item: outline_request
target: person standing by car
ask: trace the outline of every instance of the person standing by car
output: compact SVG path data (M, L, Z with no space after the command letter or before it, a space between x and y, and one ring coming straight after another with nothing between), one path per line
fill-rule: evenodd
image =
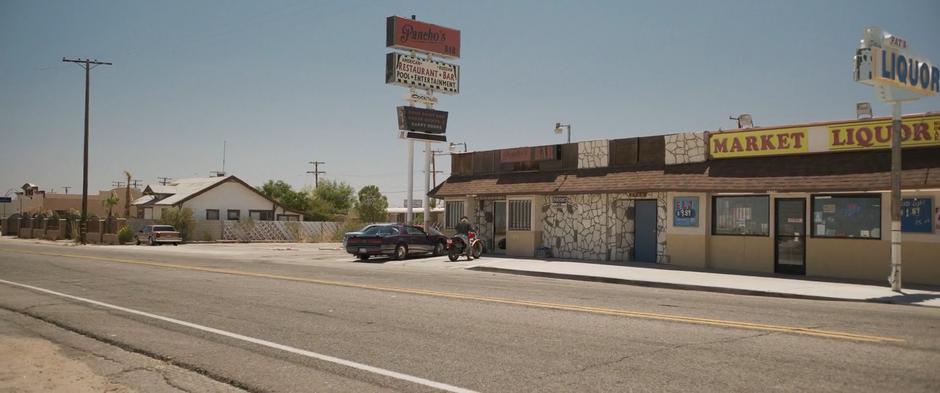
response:
M470 245L469 238L468 236L470 231L472 231L472 227L467 217L463 216L460 220L455 226L456 235L455 236L461 239L464 243L464 249L466 253L469 253Z

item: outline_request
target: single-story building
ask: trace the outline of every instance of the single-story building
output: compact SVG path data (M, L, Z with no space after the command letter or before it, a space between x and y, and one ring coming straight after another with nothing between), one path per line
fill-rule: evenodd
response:
M403 223L407 222L407 207L386 207L387 218L387 222L396 223ZM430 209L431 226L438 226L443 225L444 221L443 219L444 211L444 207L435 207ZM416 216L415 223L419 225L423 224L423 219L418 221L417 217L424 212L423 208L414 208L412 213Z
M21 187L22 191L16 191L16 197L15 208L25 214L50 213L55 213L64 218L72 210L80 212L82 207L82 192L68 194L42 190L39 186L31 183L26 183ZM141 190L134 188L127 189L123 187L119 187L108 190L104 190L93 193L89 192L87 200L87 216L107 217L108 207L102 202L112 195L118 198L118 203L112 207L112 214L116 216L123 216L125 204L125 195L129 192L132 201L141 196Z
M849 279L884 280L890 272L890 117L708 132L694 132L453 154L451 176L430 194L445 201L445 234L463 214L469 216L478 227L489 252L518 256L553 255L557 257L604 261L639 261L742 272L780 273ZM940 285L940 146L940 114L909 114L903 119L902 223L904 282Z
M303 221L303 213L290 210L233 175L216 177L179 179L163 185L148 185L143 191L143 195L132 203L136 208L138 218L160 220L164 208L188 208L192 210L195 219L212 221L217 220L240 220L249 218L262 221Z

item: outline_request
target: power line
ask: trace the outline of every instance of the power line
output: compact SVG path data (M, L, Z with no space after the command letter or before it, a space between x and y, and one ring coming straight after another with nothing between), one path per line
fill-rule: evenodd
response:
M157 177L157 179L159 179L160 184L164 186L171 181L172 181L172 178L168 177Z
M133 188L138 189L140 185L141 181L140 179L135 179L131 181L130 186Z
M62 186L64 187L60 187L64 189L65 194L68 194L69 189L74 187L68 186Z

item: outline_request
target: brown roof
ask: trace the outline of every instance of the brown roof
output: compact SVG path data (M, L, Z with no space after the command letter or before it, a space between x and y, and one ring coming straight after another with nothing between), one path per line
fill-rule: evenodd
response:
M438 197L451 197L471 195L504 195L569 194L615 192L696 191L725 192L808 191L813 192L886 190L890 188L890 151L882 151L832 153L811 155L710 160L702 163L654 168L607 168L570 171L528 172L472 177L451 177L432 191L430 195ZM905 149L903 157L902 187L906 189L929 188L940 188L940 148L922 148L918 149Z

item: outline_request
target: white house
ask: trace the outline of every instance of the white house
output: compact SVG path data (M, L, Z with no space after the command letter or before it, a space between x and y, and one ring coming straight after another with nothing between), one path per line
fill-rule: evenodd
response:
M196 220L239 220L248 218L264 221L303 221L302 213L290 210L264 195L240 179L232 175L217 177L181 179L173 181L165 185L149 185L143 190L143 195L131 204L137 208L137 217L145 219L160 219L163 209L176 207L191 209Z

